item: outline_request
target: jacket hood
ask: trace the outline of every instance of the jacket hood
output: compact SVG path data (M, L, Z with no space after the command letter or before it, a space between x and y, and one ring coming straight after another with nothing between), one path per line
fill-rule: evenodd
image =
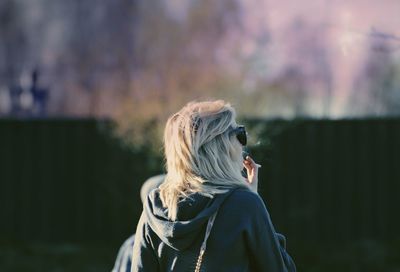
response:
M158 188L151 191L144 206L144 214L150 227L164 243L176 250L183 250L189 247L196 239L200 235L204 235L204 227L210 217L220 206L223 202L235 189L229 189L226 193L220 194L216 194L213 198L205 196L199 193L194 193L178 202L177 217L175 221L168 220L168 209L163 207L160 197L160 193Z

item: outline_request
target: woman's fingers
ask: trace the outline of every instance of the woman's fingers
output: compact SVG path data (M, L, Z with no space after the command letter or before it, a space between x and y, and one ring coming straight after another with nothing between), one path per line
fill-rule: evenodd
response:
M246 163L247 162L254 168L259 168L262 166L256 163L255 162L250 156L246 156L246 158L244 162Z
M258 164L254 162L254 161L250 156L246 156L245 160L243 161L243 165L246 169L248 175L247 176L247 182L250 183L251 188L256 192L257 192L258 182L258 168L262 166Z
M258 172L258 166L251 157L247 156L243 162L243 166L244 166L247 172L247 176L250 183L252 183L255 177L257 176Z
M250 163L245 161L243 164L244 168L245 167L247 171L251 171L253 168L250 164Z

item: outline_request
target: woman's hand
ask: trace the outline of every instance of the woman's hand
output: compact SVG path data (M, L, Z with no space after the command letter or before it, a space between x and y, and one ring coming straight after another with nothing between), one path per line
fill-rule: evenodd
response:
M254 162L254 161L250 156L246 156L245 161L244 159L243 165L246 169L247 173L247 182L249 183L252 190L257 193L258 187L258 169L262 166L258 164Z

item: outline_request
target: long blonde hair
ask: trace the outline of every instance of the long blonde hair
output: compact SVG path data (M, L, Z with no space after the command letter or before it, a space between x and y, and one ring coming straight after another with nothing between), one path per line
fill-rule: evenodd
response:
M231 105L222 100L201 102L190 102L178 112L172 115L167 121L164 133L164 145L167 173L165 180L160 187L160 197L164 207L168 208L168 218L175 221L177 212L177 204L180 198L186 197L192 193L198 192L211 197L215 194L222 193L233 187L248 187L247 183L241 174L242 164L242 147L236 138L229 131L236 126L236 113Z

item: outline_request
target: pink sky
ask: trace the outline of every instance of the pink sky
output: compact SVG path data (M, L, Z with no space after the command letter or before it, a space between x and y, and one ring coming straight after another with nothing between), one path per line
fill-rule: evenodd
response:
M351 93L354 79L365 58L365 47L370 37L369 33L373 29L380 32L400 37L400 1L396 0L370 1L321 0L305 1L296 1L282 0L278 1L256 0L241 0L242 5L245 11L245 22L249 35L256 37L262 33L263 29L267 29L271 34L271 45L269 45L274 52L276 67L283 66L290 58L290 54L296 54L290 44L297 40L288 36L287 30L296 19L300 18L308 24L321 27L327 40L327 47L333 75L333 101L331 117L339 117L345 115L344 104ZM255 46L252 40L243 43L244 51L251 51ZM400 58L398 51L391 53L393 58ZM400 41L391 40L391 42L400 45Z

